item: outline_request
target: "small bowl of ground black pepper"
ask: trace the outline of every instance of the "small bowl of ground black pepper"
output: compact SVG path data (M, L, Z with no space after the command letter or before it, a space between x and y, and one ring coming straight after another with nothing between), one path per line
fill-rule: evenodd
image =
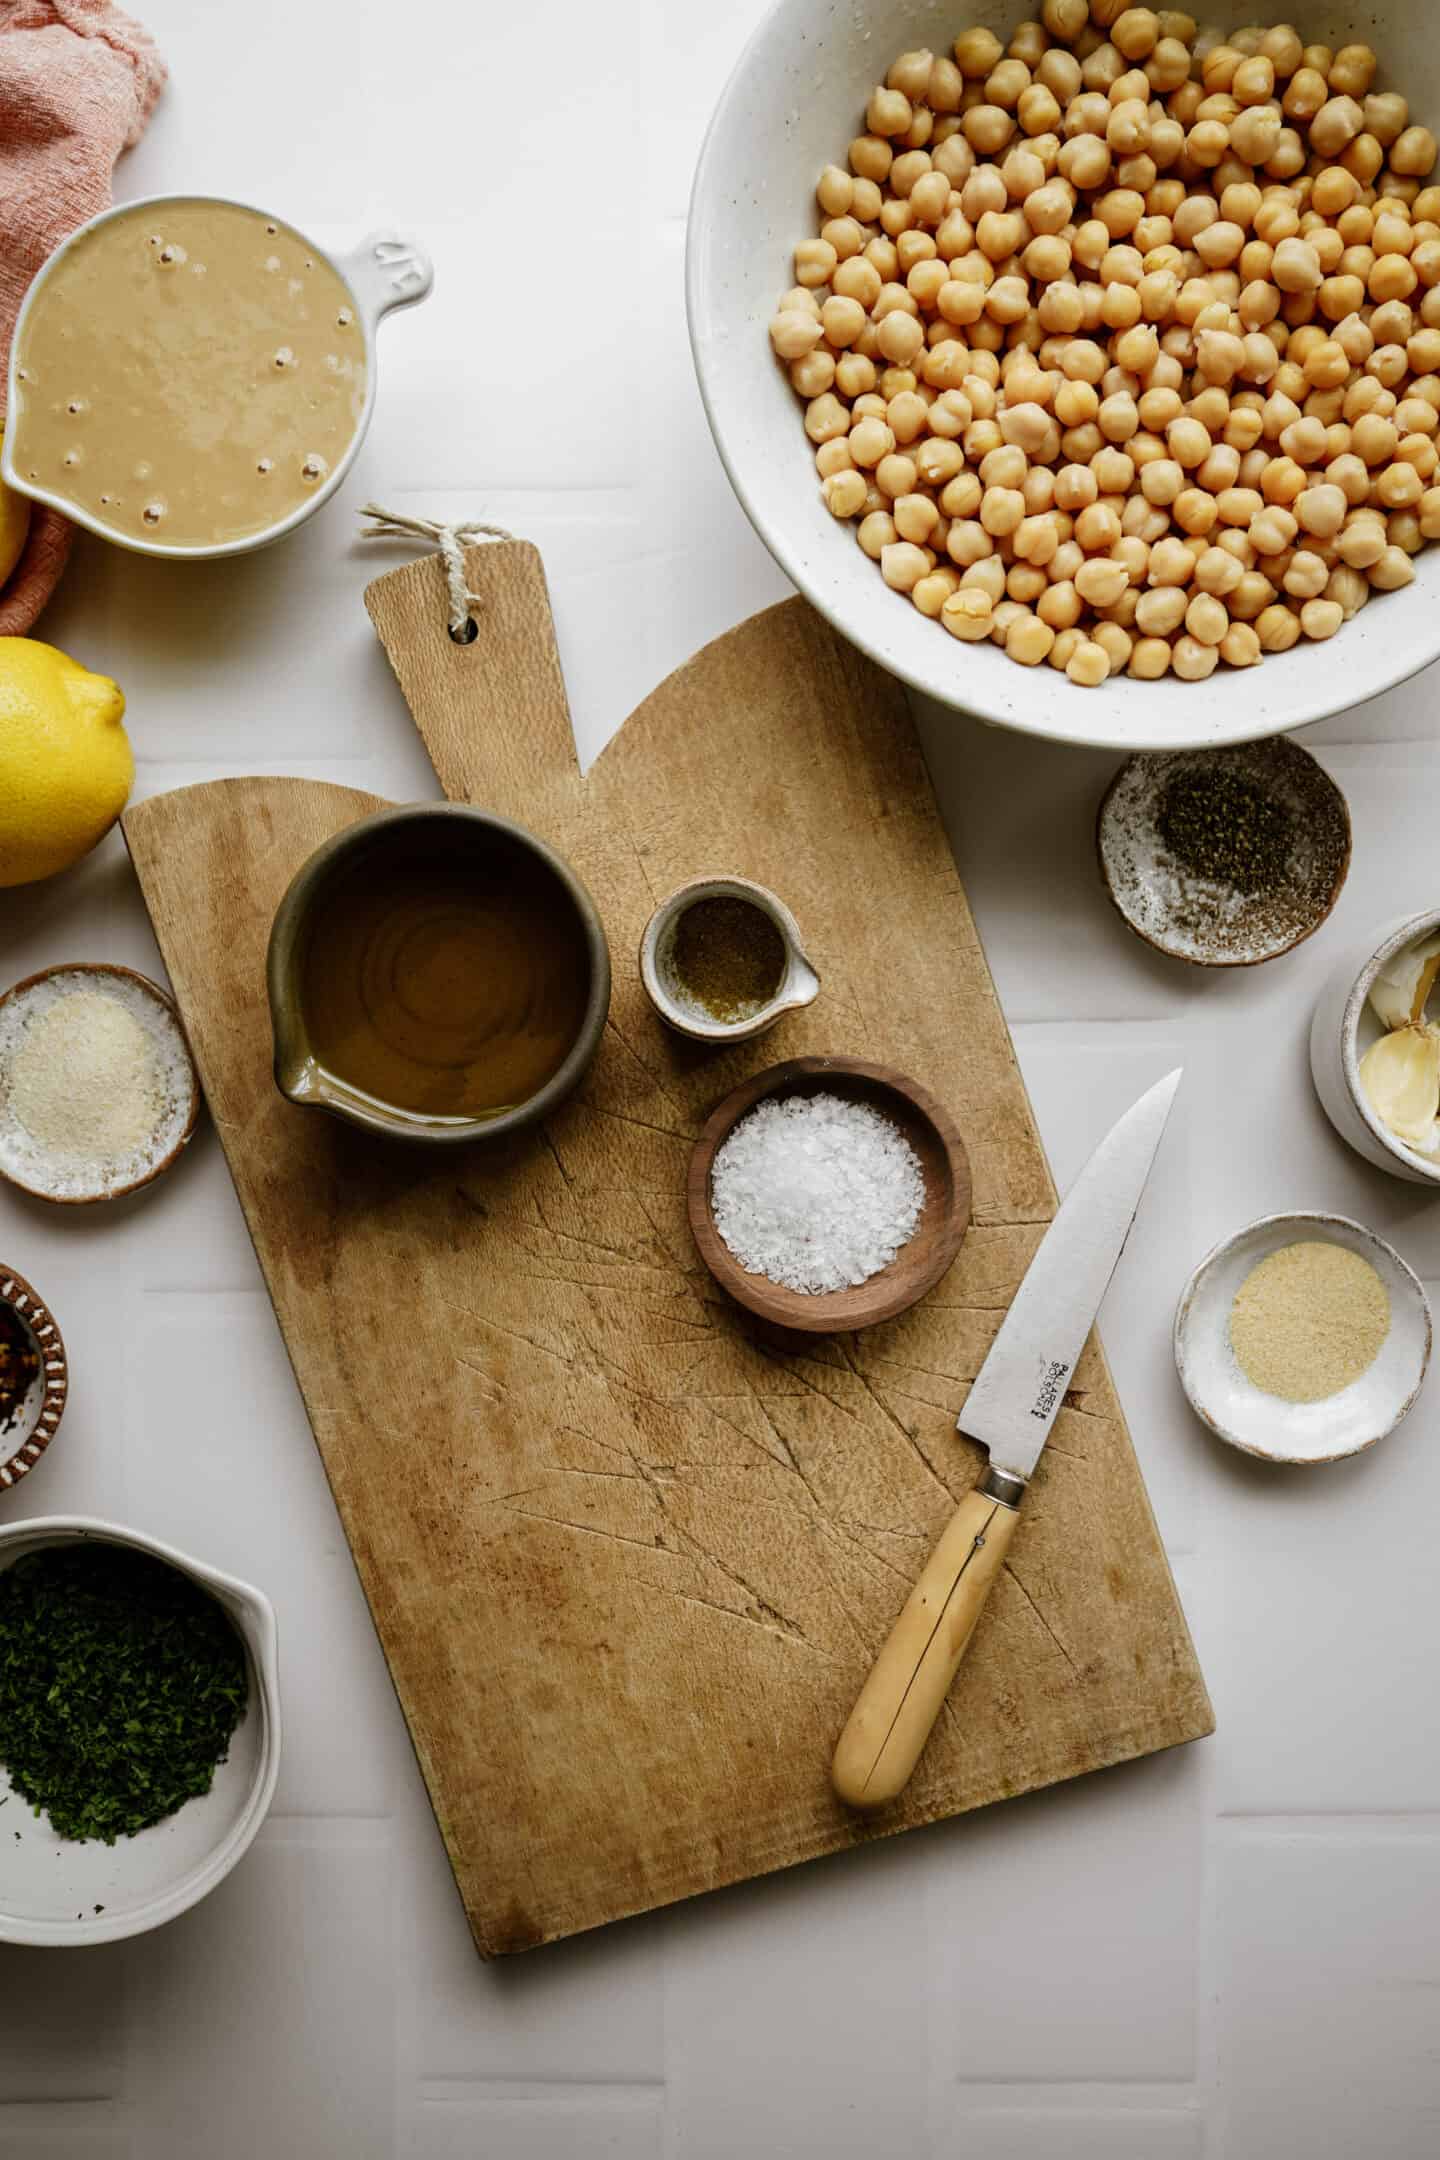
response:
M66 1947L116 1940L150 1930L193 1906L227 1875L253 1842L273 1797L279 1767L280 1722L274 1612L262 1593L140 1533L86 1517L40 1517L0 1530L0 1942Z
M798 923L783 902L765 886L738 877L718 876L691 881L668 896L652 914L641 940L640 963L643 985L660 1018L673 1029L696 1040L719 1043L750 1039L767 1031L786 1013L813 1003L821 983L805 952Z
M1320 928L1339 896L1350 864L1351 826L1344 795L1316 759L1286 737L1230 747L1137 755L1120 768L1105 793L1096 822L1101 872L1111 900L1130 928L1153 948L1193 964L1214 967L1253 966L1291 950Z

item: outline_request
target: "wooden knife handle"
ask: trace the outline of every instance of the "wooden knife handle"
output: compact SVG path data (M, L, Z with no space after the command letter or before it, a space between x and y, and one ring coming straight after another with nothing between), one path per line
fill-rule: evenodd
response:
M919 1759L976 1626L989 1591L1003 1563L1018 1517L1017 1509L977 1488L966 1496L937 1545L868 1676L835 1751L831 1779L838 1796L855 1809L873 1810L892 1802L905 1787Z

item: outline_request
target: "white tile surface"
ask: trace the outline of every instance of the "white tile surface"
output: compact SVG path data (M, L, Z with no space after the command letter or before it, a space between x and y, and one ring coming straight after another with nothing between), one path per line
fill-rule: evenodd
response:
M1436 2045L1435 2006L1440 1985L1440 1836L1403 1826L1385 1830L1356 1824L1321 1833L1240 1832L1227 1839L1222 1867L1218 1967L1221 2066L1224 2083L1218 2150L1223 2160L1249 2160L1254 2153L1304 2152L1313 2160L1418 2160L1440 2147L1440 2058Z
M355 2160L388 2160L395 2149L396 2027L390 1838L386 1826L348 1821L313 1822L272 1816L246 1858L207 1901L130 1949L127 1993L133 2056L130 2101L145 2154L203 2154L206 2160L308 2160L322 2151Z
M1168 1318L1187 1271L1214 1239L1270 1206L1329 1205L1370 1221L1440 1286L1440 1207L1349 1155L1315 1109L1304 1054L1310 1004L1342 936L1434 899L1438 678L1431 674L1314 731L1355 816L1355 864L1332 923L1285 963L1225 978L1171 968L1123 931L1097 883L1090 820L1114 758L1020 741L947 713L924 716L928 753L1039 1119L1063 1186L1118 1109L1176 1061L1187 1077L1154 1183L1108 1302L1103 1330L1221 1722L1215 1741L489 1969L474 1953L212 1132L163 1186L102 1214L44 1210L0 1190L0 1251L55 1303L76 1367L63 1434L6 1512L99 1511L169 1534L265 1583L279 1606L288 1731L278 1812L252 1855L209 1904L113 1954L0 1953L0 2160L544 2160L612 2152L623 2159L1188 2160L1426 2160L1440 2143L1435 2032L1440 1753L1432 1707L1440 1633L1433 1560L1439 1451L1433 1390L1384 1449L1338 1471L1267 1472L1220 1449L1188 1417L1168 1364ZM151 133L120 168L121 195L193 187L240 192L342 241L386 220L419 233L438 264L434 299L384 327L375 424L340 501L290 545L218 570L165 570L82 540L44 635L125 683L144 793L233 772L302 771L403 799L436 788L360 601L364 580L399 556L356 537L358 504L492 518L542 546L583 760L673 665L785 588L736 507L709 442L688 362L681 297L689 169L714 95L765 0L700 11L649 0L547 11L419 0L394 21L329 0L253 0L244 17L190 0L138 0L175 69ZM72 877L4 896L0 980L82 955L159 967L121 842L114 836Z
M1198 2110L1174 2110L1145 2105L1119 2112L1082 2101L1056 2108L1038 2108L1023 2104L1007 2110L970 2106L968 2095L961 2098L949 2139L940 2149L957 2160L979 2154L986 2160L1048 2160L1062 2151L1066 2160L1201 2160L1205 2126Z
M124 1947L110 1944L74 1958L24 1956L9 1950L0 1963L0 1985L4 1988L6 2043L0 2054L0 2129L5 2128L11 2104L56 2101L114 2101L124 2085ZM0 1836L9 1838L14 1832L6 1818L23 1805L13 1795L0 1815ZM27 2118L9 2114L9 2127L34 2115L27 2109Z
M10 2123L0 2125L0 2160L136 2160L138 2149L129 2131L116 2126L83 2121L77 2108L56 2109L48 2120L39 2120L33 2108Z
M613 2160L660 2160L663 2152L663 2103L660 2091L609 2089L602 2086L571 2090L544 2087L525 2093L490 2093L482 2097L425 2097L417 2108L405 2152L409 2160L589 2160L593 2156L613 2156Z
M870 2160L881 2124L886 2146L897 2154L924 2151L929 2125L932 2044L927 2015L926 1915L936 1893L935 1867L944 1838L933 1831L866 1853L842 1856L737 1889L713 1900L703 1927L675 1915L667 1956L667 2064L676 2130L675 2149L689 2160L729 2160L740 2151L764 2152L774 2160L804 2160L811 2154Z
M925 1911L942 2017L940 2072L966 2083L1189 2081L1195 2076L1196 1962L1203 1828L1192 1750L1119 1767L1076 1784L992 1808L933 1837Z

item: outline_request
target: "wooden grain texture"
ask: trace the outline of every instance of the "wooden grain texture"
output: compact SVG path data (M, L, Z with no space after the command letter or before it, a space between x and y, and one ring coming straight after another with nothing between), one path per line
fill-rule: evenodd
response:
M607 1037L583 1092L538 1136L457 1156L391 1149L281 1099L272 1082L262 963L270 920L289 876L318 841L375 805L367 795L292 778L219 781L140 803L124 829L480 1951L502 1954L1200 1735L1213 1720L1102 1354L1088 1346L1032 1487L1016 1542L921 1767L893 1811L862 1822L831 1791L830 1754L875 1654L983 1457L952 1429L974 1374L1054 1205L1053 1189L902 692L794 600L708 646L648 698L584 780L577 771L539 556L518 542L471 551L481 636L466 648L447 639L438 559L379 578L366 598L446 792L519 817L566 852L594 891L610 933L617 978ZM716 1289L694 1252L685 1217L685 1163L706 1113L738 1080L777 1058L829 1051L898 1065L956 1115L974 1173L973 1224L953 1269L920 1306L868 1332L781 1349ZM638 982L637 939L659 895L713 870L758 878L792 903L825 984L819 1000L759 1042L713 1051L662 1030Z

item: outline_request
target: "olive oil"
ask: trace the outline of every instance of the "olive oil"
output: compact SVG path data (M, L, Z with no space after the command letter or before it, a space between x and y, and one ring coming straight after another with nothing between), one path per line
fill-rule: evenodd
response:
M452 840L429 838L422 854L411 833L374 848L336 874L318 895L299 977L302 1019L312 1054L333 1078L387 1106L433 1118L466 1121L497 1114L531 1099L559 1069L578 1037L587 1002L591 971L582 923L566 888L530 850L496 833L478 840L468 828Z

